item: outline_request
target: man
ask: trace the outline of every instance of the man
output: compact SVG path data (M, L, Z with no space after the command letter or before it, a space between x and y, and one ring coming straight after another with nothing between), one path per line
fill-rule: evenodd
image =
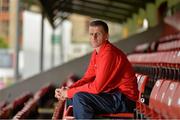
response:
M90 42L94 50L87 70L84 76L80 80L75 83L68 89L61 88L55 90L55 97L58 99L63 99L68 98L72 100L73 110L73 114L76 119L87 119L94 118L96 114L105 113L129 112L131 112L135 106L135 102L138 98L138 89L135 74L131 65L127 59L125 54L120 50L114 46L108 41L109 35L108 31L108 27L106 23L100 20L95 20L90 23L89 28Z

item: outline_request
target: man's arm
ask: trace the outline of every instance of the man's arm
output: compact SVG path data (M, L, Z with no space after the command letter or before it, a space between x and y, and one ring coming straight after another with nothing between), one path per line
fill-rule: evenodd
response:
M78 87L70 88L67 92L69 98L73 97L74 94L78 92L86 92L94 94L97 94L103 91L109 91L113 89L118 87L120 85L116 83L119 83L117 75L117 71L118 71L123 68L121 67L123 66L122 59L120 57L116 57L116 55L112 55L114 54L111 52L109 52L102 56L101 57L101 58L98 65L99 65L96 72L96 76L95 80Z
M94 80L95 78L95 67L94 69L95 61L95 51L92 55L91 60L90 58L90 62L88 68L86 72L82 78L76 82L71 86L69 87L72 88L77 87L85 84Z

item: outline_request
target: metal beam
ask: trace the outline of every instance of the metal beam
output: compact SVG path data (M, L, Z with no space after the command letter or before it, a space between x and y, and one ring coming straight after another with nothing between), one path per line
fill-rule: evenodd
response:
M118 18L123 18L131 16L130 15L130 13L123 13L123 16L120 12L120 11L117 10L119 9L111 9L107 10L106 7L102 8L98 8L90 6L91 7L87 6L78 4L66 3L68 4L63 7L60 5L58 7L59 11L66 11L68 9L64 10L63 10L64 8L65 7L69 9L77 9L81 10L90 11L90 12L94 11L94 13L98 12L96 13L102 13L99 15L103 14L104 15L108 14L114 16L116 16Z
M110 3L112 3L112 0L110 1L106 0L106 2L105 3L101 2L100 1L102 0L97 1L99 0L94 1L90 0L75 0L73 1L78 1L86 3L87 5L91 5L89 4L94 5L101 7L101 6L107 8L115 8L120 10L118 11L127 12L132 12L136 9L130 8L125 7L123 6L119 6L121 5L117 6Z
M55 28L54 24L52 23L54 22L52 18L53 18L53 16L52 11L54 10L49 9L49 1L50 1L52 0L48 0L48 2L45 0L38 0L40 1L40 5L42 9L43 12L44 10L44 14L48 17L47 18L49 21L52 27Z
M132 0L115 0L111 1L113 0L109 0L107 1L118 3L124 5L126 5L135 9L140 8L144 8L145 6L144 1Z
M105 15L103 15L99 13L95 13L92 11L88 11L76 9L65 8L61 11L64 11L72 13L77 13L82 15L91 16L91 17L103 19L111 21L118 22L119 23L124 21L126 19L124 18L118 18Z

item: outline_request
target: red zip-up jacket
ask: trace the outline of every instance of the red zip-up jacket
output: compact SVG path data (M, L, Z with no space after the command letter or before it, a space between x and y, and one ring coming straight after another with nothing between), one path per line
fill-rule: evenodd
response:
M125 54L120 50L107 41L106 42L102 44L100 48L99 53L96 52L96 50L93 51L91 59L87 70L84 76L80 80L75 83L68 89L67 94L68 98L72 98L76 92L86 92L94 94L98 94L104 92L109 92L115 89L117 89L122 93L128 97L130 99L136 101L138 98L138 88L136 79L135 74L132 67L130 63L127 59Z

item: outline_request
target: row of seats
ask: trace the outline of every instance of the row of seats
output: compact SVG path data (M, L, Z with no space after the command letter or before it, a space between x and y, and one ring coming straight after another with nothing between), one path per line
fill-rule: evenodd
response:
M147 53L160 51L164 51L179 50L180 48L180 44L179 46L180 38L180 32L175 33L171 34L170 34L162 37L156 40L151 43L144 43L136 46L134 50L134 53Z
M169 41L170 42L159 43L158 48L157 46L157 51L161 51L174 50L180 50L180 38L179 40Z
M176 81L160 79L161 80L157 80L153 88L151 93L149 102L149 106L138 102L137 107L138 105L137 110L139 114L143 114L145 118L156 119L179 119L180 117L180 82Z
M179 50L180 48L180 32L177 32L179 33L169 35L161 38L157 41L156 40L157 51L164 51Z
M156 119L176 119L180 118L180 85L180 81L179 83L180 77L180 34L178 31L178 33L159 38L160 39L147 47L149 51L149 53L135 53L128 55L128 58L133 65L135 71L141 73L146 74L149 76L149 80L146 86L145 93L144 91L145 104L138 101L137 103L136 110L137 115L136 113L137 118L141 118Z
M13 101L9 104L5 103L4 104L1 108L0 113L0 119L8 119L15 115L19 110L23 108L25 102L27 102L32 96L32 94L28 92L29 93L24 93L24 94L18 97Z
M36 118L37 116L38 111L37 113L37 111L40 101L45 95L49 93L49 92L52 87L53 86L49 84L43 87L34 94L33 98L29 100L26 104L26 105L12 118L17 120L18 119L32 118Z
M131 63L132 63L134 68L135 68L136 72L142 73L144 74L148 74L149 76L153 76L155 79L156 80L160 78L167 79L180 80L180 51L166 51L168 52L163 52L145 53L139 53L128 55L128 58Z
M146 53L142 53L132 54L128 55L128 57L129 61L133 64L144 64L160 66L174 67L178 67L179 69L180 65L180 51L178 50L176 51L172 51L162 52Z
M149 103L149 99L152 88L157 80L158 79L168 79L180 81L180 51L178 50L174 50L176 51L165 51L161 52L145 53L135 53L128 55L129 62L130 61L133 65L133 66L136 72L144 74L147 74L149 77L149 81L146 87L145 94L145 102L146 104Z
M180 39L180 32L176 32L178 33L170 34L160 38L158 41L159 42L164 43L162 42L167 42L174 41L175 39L175 41Z

